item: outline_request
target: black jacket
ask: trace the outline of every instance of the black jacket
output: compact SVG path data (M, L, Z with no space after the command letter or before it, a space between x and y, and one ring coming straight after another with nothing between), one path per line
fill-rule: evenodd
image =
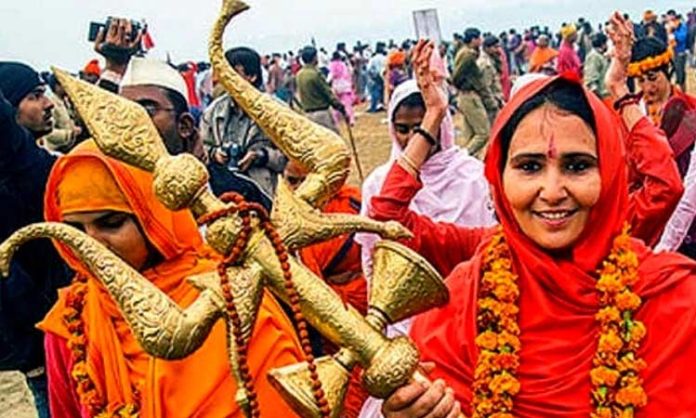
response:
M57 299L57 289L68 284L71 277L70 272L49 240L40 240L26 244L14 255L9 279L0 278L0 370L16 370L27 371L44 364L43 333L34 327L45 315ZM0 92L0 241L7 239L14 231L29 224L43 221L43 196L48 177L56 158L37 146L33 134L16 123L15 110Z

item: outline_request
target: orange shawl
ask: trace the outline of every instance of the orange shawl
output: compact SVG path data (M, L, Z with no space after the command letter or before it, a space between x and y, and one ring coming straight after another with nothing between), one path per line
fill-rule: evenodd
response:
M74 270L88 277L88 288L83 315L88 343L87 361L88 371L102 397L107 400L110 410L134 400L132 385L141 393L140 414L141 418L202 417L243 417L234 399L236 384L231 374L227 355L225 322L218 321L202 347L183 360L169 361L153 358L141 349L116 305L98 280L93 277L67 247L57 244L60 254ZM104 156L90 140L58 160L49 178L45 196L45 216L48 221L61 221L62 208L58 198L59 185L69 172L82 164L94 168L92 176L69 176L70 181L79 181L81 189L90 193L85 201L84 211L93 211L121 205L124 198L152 246L158 250L165 261L141 273L182 307L190 305L198 296L198 291L185 280L190 275L215 270L218 260L211 250L204 245L192 216L187 211L171 212L162 205L152 193L152 175ZM248 361L260 401L262 417L294 416L265 378L269 369L301 361L301 350L291 324L273 297L267 294L262 303L250 345ZM67 339L69 333L63 319L69 287L60 292L59 300L39 326L52 337ZM109 194L100 190L109 188L109 182L96 183L109 173L123 195L109 203ZM74 398L74 394L57 393L54 387L50 397ZM63 185L60 190L80 190L72 185ZM72 365L71 359L64 359L65 364ZM81 408L83 417L87 408Z

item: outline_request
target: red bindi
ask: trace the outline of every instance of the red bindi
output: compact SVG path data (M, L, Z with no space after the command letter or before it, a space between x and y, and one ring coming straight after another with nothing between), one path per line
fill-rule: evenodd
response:
M556 147L554 135L552 133L551 136L549 140L547 152L547 157L550 159L554 159L558 157L558 151Z

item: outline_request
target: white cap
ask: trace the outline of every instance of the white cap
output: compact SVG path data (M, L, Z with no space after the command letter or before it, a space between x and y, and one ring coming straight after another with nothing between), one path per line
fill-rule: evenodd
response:
M152 85L167 88L180 93L188 104L188 88L182 75L175 69L166 63L162 61L140 57L132 57L125 73L121 81L121 87L131 86Z
M541 73L527 73L517 78L513 85L511 89L510 98L511 99L523 88L534 81L550 77L551 76Z

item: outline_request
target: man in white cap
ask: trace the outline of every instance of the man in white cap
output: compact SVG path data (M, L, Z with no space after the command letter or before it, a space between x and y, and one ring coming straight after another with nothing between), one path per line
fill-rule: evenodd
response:
M195 119L189 112L189 108L187 100L187 88L183 78L176 69L161 61L139 57L132 57L120 84L120 95L140 104L147 111L162 137L169 152L174 155L186 152L192 153L201 159L205 158L198 136Z

